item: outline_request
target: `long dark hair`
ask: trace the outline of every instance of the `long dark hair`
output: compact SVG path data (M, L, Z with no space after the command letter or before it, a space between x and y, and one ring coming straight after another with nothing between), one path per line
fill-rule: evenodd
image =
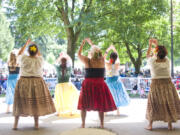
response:
M159 47L158 45L158 50L157 55L160 59L164 59L167 54L168 53L166 48L164 47L166 46L161 45Z
M117 57L117 53L113 52L110 54L110 60L112 63L113 65L116 61L118 56Z

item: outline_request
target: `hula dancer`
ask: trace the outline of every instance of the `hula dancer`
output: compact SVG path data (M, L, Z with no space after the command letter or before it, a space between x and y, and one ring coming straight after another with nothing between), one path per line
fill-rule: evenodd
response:
M83 81L79 99L78 108L81 112L82 124L82 128L86 127L85 126L86 111L91 111L91 110L100 112L99 113L100 123L100 127L103 128L104 128L104 112L112 111L117 109L112 96L108 87L104 81L105 65L104 56L103 58L101 50L97 47L98 46L93 45L91 40L87 38L88 39L84 39L80 47L78 54L79 59L84 63L85 67L85 80ZM90 56L92 58L88 58L88 57L81 54L83 47L86 41L91 45Z
M106 60L107 55L110 50L114 50L113 51L110 55L110 59L105 61L107 62L105 63L106 67L106 82L110 90L116 104L117 110L117 115L120 115L119 108L119 107L123 106L127 106L129 104L130 100L128 93L127 93L123 84L120 79L119 75L119 71L120 61L116 50L114 46L112 44L106 51L105 55L104 56Z
M158 41L155 39L150 39L149 42L149 47L147 53L148 64L150 65L151 76L152 80L150 87L150 91L148 95L148 101L146 113L146 117L149 122L149 126L145 129L152 130L152 125L154 121L161 121L168 122L168 129L170 130L174 129L172 127L172 122L175 122L180 119L180 101L175 87L171 80L170 69L170 62L167 56L167 51L165 47L166 46L162 46L158 45ZM154 54L151 54L152 48L152 44L155 44Z
M8 60L8 65L9 75L7 81L6 97L7 110L6 113L9 113L10 111L10 105L12 105L14 101L14 93L17 80L19 76L19 69L20 69L17 63L17 60L16 55L13 51L12 53L11 51L9 61Z
M60 55L58 59L57 58L56 67L55 65L56 69L58 78L58 84L56 85L55 94L55 103L56 109L58 113L59 116L62 117L75 116L76 113L77 115L77 108L78 98L79 96L78 91L75 86L74 86L72 82L69 82L70 77L71 75L72 65L72 61L70 57L70 56L65 53L60 53Z
M20 116L32 116L34 117L35 125L35 129L38 129L39 125L38 124L38 120L39 116L41 116L53 113L56 111L50 93L46 84L42 77L43 73L43 58L40 53L36 44L28 40L25 45L21 48L18 54L18 59L20 66L20 78L17 83L15 90L14 103L13 110L13 114L15 117L14 128L12 129L16 130L17 129L18 121ZM29 45L28 50L29 56L23 54L25 49L27 45Z

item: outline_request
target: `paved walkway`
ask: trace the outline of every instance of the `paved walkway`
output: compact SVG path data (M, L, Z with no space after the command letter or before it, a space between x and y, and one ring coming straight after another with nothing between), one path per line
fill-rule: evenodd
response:
M132 98L131 103L129 106L120 108L121 115L120 116L116 116L116 112L111 112L106 114L105 119L105 128L109 129L119 134L120 135L180 135L180 121L174 124L173 125L175 129L174 131L168 131L167 128L167 123L161 122L156 122L153 124L154 130L152 131L148 131L143 128L147 126L147 122L145 119L145 113L147 100L145 99L133 99ZM6 106L4 103L5 98L0 98L0 135L59 135L63 132L69 130L76 129L74 128L79 128L81 123L81 119L79 118L70 119L68 118L60 118L58 117L54 114L42 117L40 117L40 129L38 130L33 130L34 122L32 117L21 117L19 123L18 129L19 130L15 131L12 130L14 119L12 115L13 114L5 114ZM87 121L86 127L97 127L99 123L97 112L89 112L88 114L87 112L87 117L86 121Z

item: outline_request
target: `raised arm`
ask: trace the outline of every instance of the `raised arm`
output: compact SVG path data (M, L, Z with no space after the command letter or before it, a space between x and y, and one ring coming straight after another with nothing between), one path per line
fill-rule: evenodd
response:
M113 45L110 45L109 49L108 47L104 55L104 59L106 60L107 55L110 50L114 50L112 51L115 52L117 55L117 57L118 55L117 51ZM118 56L117 58L116 63L120 63L119 57Z
M87 58L87 57L82 55L82 53L83 47L86 41L85 38L82 42L78 52L78 56L81 61L85 63L85 62Z
M25 49L27 46L31 41L32 40L28 39L24 46L19 50L18 55L19 55L23 54Z
M151 50L152 52L152 45L155 45L156 48L158 45L158 40L156 39L150 39L149 41L149 45L146 56L147 58L152 57Z
M148 58L152 56L151 54L152 46L152 39L149 40L149 45L146 56Z
M104 56L105 61L106 60L108 52L112 49L112 46L109 46L106 50Z

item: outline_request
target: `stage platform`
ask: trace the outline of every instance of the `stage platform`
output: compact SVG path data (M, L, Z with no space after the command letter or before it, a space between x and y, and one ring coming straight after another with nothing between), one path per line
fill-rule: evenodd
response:
M173 124L175 130L171 131L168 131L167 127L167 123L161 122L155 122L153 125L153 131L148 131L144 129L147 125L148 124L146 119L145 118L145 113L146 109L147 99L131 99L131 102L129 106L120 108L120 116L116 116L116 112L110 112L106 114L105 119L105 128L109 130L111 130L119 135L180 135L180 121L177 121L179 122ZM63 118L59 117L55 114L50 115L46 116L40 117L39 126L39 130L34 130L33 125L34 127L34 119L31 117L21 117L19 123L18 130L16 131L12 130L14 119L14 118L11 113L9 114L5 114L6 106L4 102L6 98L0 98L0 135L61 135L63 132L76 129L80 127L81 121L80 117L70 118ZM87 115L86 123L86 127L98 127L99 123L98 115L97 112L88 112Z

